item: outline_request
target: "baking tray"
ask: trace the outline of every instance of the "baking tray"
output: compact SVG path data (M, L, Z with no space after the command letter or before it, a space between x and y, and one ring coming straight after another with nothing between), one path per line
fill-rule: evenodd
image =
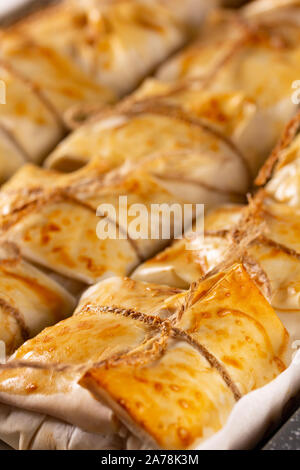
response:
M297 404L292 406L293 413L291 416L291 411L287 412L281 422L281 424L273 436L266 439L258 445L257 450L300 450L300 395L297 399ZM3 27L9 26L32 13L44 8L51 4L57 3L61 0L17 0L7 5L3 5L3 8L0 7L0 26ZM242 4L247 3L247 0L229 0L224 2L225 6L234 7L241 6ZM7 445L1 441L0 441L0 450L13 450Z

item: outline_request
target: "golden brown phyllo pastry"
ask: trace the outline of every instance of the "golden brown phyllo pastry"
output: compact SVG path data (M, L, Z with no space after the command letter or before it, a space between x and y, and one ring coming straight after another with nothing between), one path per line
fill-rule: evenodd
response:
M127 162L138 163L147 156L149 163L162 157L174 160L174 169L168 178L190 178L188 171L189 162L198 161L198 169L193 178L214 193L221 190L236 193L244 193L269 152L270 140L268 135L262 137L255 147L249 144L253 137L253 132L260 123L261 115L254 102L241 91L230 93L215 93L190 85L180 88L161 82L149 79L129 98L111 110L93 117L90 122L82 126L61 143L46 160L46 167L61 171L76 170L92 161L98 168L100 173L104 173ZM209 177L214 168L222 166L224 173L223 187L217 187L204 176ZM238 170L241 176L235 180L228 176Z
M259 112L261 119L254 132L252 142L248 142L250 149L262 136L265 140L267 134L273 146L278 137L278 132L282 131L287 121L294 112L291 98L293 81L299 76L299 59L300 55L299 40L300 5L298 0L280 0L275 2L267 0L254 2L245 7L236 15L225 13L212 14L205 27L201 29L199 39L189 47L162 66L157 75L158 79L170 82L181 80L183 86L189 82L215 92L228 92L243 91L248 98L253 101Z
M71 314L75 304L75 299L62 287L51 278L22 259L16 247L13 245L6 243L1 245L0 254L0 322L1 326L0 331L0 340L5 343L7 356L11 355L18 346L31 337L37 334L44 328L55 323Z
M278 319L241 265L233 265L228 271L222 272L193 287L185 299L177 317L172 320L169 332L161 331L156 344L154 340L122 356L108 360L87 372L80 383L88 388L96 398L110 405L132 433L141 439L146 447L173 449L195 448L201 441L211 435L223 426L236 400L246 393L268 382L284 369L283 357L286 346L287 334ZM255 364L254 368L248 369L249 363Z
M219 203L241 201L250 184L264 152L261 148L255 153L248 153L239 138L239 128L243 127L242 136L246 135L255 118L251 104L240 94L216 97L191 90L180 92L170 99L153 96L154 91L159 95L162 86L150 81L138 95L129 99L103 117L79 129L77 133L81 135L89 157L93 156L87 165L74 172L65 174L26 165L3 187L1 195L1 234L4 239L17 244L23 256L61 278L62 282L74 292L88 284L92 284L110 275L128 275L139 264L167 245L170 240L160 239L134 239L129 225L134 216L127 215L127 219L118 223L127 236L124 240L98 239L95 231L100 218L95 215L100 204L112 204L117 212L119 205L119 196L127 196L128 207L141 202L149 211L153 203L168 204L205 203L207 207L214 207ZM217 99L224 119L206 117L215 106ZM74 137L62 144L62 148L68 148L72 152ZM221 171L223 176L222 180L216 179ZM95 147L100 152L93 155ZM73 149L81 147L75 143ZM236 133L236 143L232 140Z
M142 203L149 210L152 203L174 204L204 203L208 209L223 203L241 202L281 125L270 124L275 113L268 108L269 124L261 125L266 110L252 98L244 93L242 80L240 89L223 92L201 88L201 81L169 84L158 80L148 80L138 91L115 107L98 113L88 123L77 130L57 148L47 161L48 166L57 170L74 171L67 174L39 168L27 163L2 189L0 206L1 214L0 226L1 242L13 243L19 251L20 256L45 275L50 276L72 295L78 296L84 288L112 275L127 276L142 262L164 248L171 240L157 239L135 240L130 229L131 215L118 225L126 236L123 240L99 239L95 230L102 215L96 216L97 208L103 203L112 205L118 210L119 196L127 195L128 205ZM184 275L168 270L154 282L175 284L186 288L205 271L192 261L189 253L180 257L177 252L176 260L184 270ZM291 45L291 62L286 62L269 37L270 56L276 55L276 64L284 69L287 77L295 73L293 57L298 53L293 41ZM258 61L261 53L259 40L251 52ZM281 87L278 92L277 103L286 103L286 89L281 95ZM114 3L115 8L125 8L128 1ZM270 136L265 130L262 135L257 135L257 129L272 129ZM224 21L233 21L231 15L223 15ZM296 105L290 105L286 114L291 114ZM209 258L213 260L215 251L209 249ZM208 42L203 49L209 53L210 46ZM231 33L240 32L239 28ZM213 236L213 244L217 239ZM27 28L27 22L22 27Z
M230 252L241 248L241 255L246 263L250 264L257 272L274 308L296 340L300 333L299 310L300 250L299 228L300 224L300 214L298 206L299 195L299 151L300 143L298 130L299 128L300 114L289 123L280 143L262 170L257 182L264 183L272 173L272 177L264 189L260 190L250 202L249 206L225 206L209 213L205 222L205 239L189 238L176 242L172 246L137 268L133 275L134 279L167 284L181 288L185 288L223 261Z
M73 139L76 147L77 135L82 136L82 149L85 145L87 166L67 175L43 169L27 164L1 189L1 218L0 222L1 242L13 243L19 251L20 256L45 275L50 276L72 294L78 296L86 286L112 275L129 275L137 265L166 246L169 240L133 240L130 230L125 228L133 217L127 219L120 227L127 235L126 239L109 240L99 240L96 230L100 217L96 216L98 205L110 203L117 208L119 196L127 196L129 205L142 202L149 210L151 203L206 203L209 208L224 202L240 201L247 189L264 152L263 148L255 154L247 153L239 133L242 125L242 136L246 135L255 118L255 109L241 93L213 98L208 94L202 96L199 91L186 90L175 95L170 100L160 96L166 85L150 81L135 95L124 102L116 109L109 111L77 131L74 136L62 144L62 149L68 147L73 162L77 159L77 168L84 164L80 160L85 154L80 152L77 157L73 147ZM225 120L209 115L217 100ZM224 179L216 184L216 177L222 169ZM62 166L68 161L62 153ZM40 329L48 325L41 323Z
M300 11L295 1L292 10L288 6L276 9L278 16L271 9L269 22L267 10L263 15L256 14L247 8L240 13L221 11L212 15L200 35L197 41L160 69L157 74L158 81L148 80L134 95L131 100L145 100L143 108L135 109L139 116L129 116L122 107L107 114L94 117L87 125L80 128L58 146L46 161L46 167L62 171L73 171L90 161L92 157L97 158L102 168L107 168L107 158L111 159L111 148L116 141L122 140L124 150L113 158L140 158L141 154L157 152L149 142L157 141L157 145L161 145L167 123L160 115L169 113L169 127L175 126L174 117L179 121L183 110L189 114L190 121L198 119L220 133L224 140L230 140L247 163L254 175L277 141L279 134L297 109L291 98L291 85L299 69L299 31L298 26ZM174 153L175 149L166 143L163 151ZM287 18L283 25L278 29L282 17ZM177 132L179 136L183 133L179 128ZM140 139L144 143L141 149ZM271 68L273 72L269 77Z
M0 182L6 179L26 161L39 163L63 136L66 130L64 114L71 106L80 104L91 105L95 103L103 105L113 102L132 89L173 51L183 44L193 32L193 24L198 26L204 13L214 6L214 2L204 2L200 0L189 0L183 4L168 2L135 0L89 1L65 0L54 6L49 7L37 14L1 32L0 61L0 69L1 79L5 81L7 92L6 104L0 106L0 166Z
M269 382L285 369L287 333L280 321L242 264L233 264L231 267L195 285L186 293L166 287L136 282L128 279L112 278L100 283L85 294L74 316L46 330L25 344L14 354L0 374L0 398L3 403L48 415L45 422L52 417L80 427L85 433L99 433L98 445L102 445L103 435L119 438L122 449L136 438L147 448L185 449L193 448L217 431L224 425L236 401L245 394ZM9 441L9 426L2 425L1 436ZM31 447L39 446L38 435L31 443Z
M76 131L86 137L87 149L99 148L99 156L95 154L88 165L77 171L66 175L26 165L3 187L1 195L1 239L17 245L22 257L34 264L53 277L73 294L78 295L87 284L92 284L111 275L128 275L143 261L168 245L168 240L152 239L134 240L130 230L130 222L132 218L128 216L121 227L127 235L127 239L99 240L96 230L100 217L96 216L97 208L103 203L109 203L118 208L119 196L127 195L128 205L143 203L149 211L152 203L168 204L205 203L208 209L221 203L241 200L252 179L264 152L248 153L238 137L238 128L243 127L242 136L246 135L253 122L252 108L242 95L238 94L216 97L186 90L175 95L170 101L159 98L158 102L138 97L122 105L118 125L110 131L104 124L113 117L106 117L91 126L103 126L104 131L96 132L94 141L89 131L90 124ZM217 98L225 120L211 117L209 110L214 109ZM237 130L236 144L230 140ZM144 87L152 92L152 82ZM159 91L160 87L154 83L154 90ZM221 171L223 180L216 180ZM168 283L169 279L165 277L161 282ZM240 115L245 116L242 123Z
M126 234L125 239L99 239L96 232L98 222L105 216L96 217L96 211L101 203L109 204L118 209L119 196L127 196L128 206L138 202L144 204L150 212L151 203L165 203L169 205L175 202L181 205L187 202L205 202L213 207L216 203L237 198L226 191L218 193L189 181L163 180L170 167L170 159L160 158L150 165L146 162L144 166L118 170L107 175L108 183L103 182L103 175L97 175L97 168L86 168L79 174L69 176L59 175L26 165L2 191L2 206L1 231L2 239L15 243L20 249L22 256L34 263L59 275L63 283L68 279L84 284L91 284L112 274L127 275L142 261L152 255L168 243L166 239L142 239L134 240L131 236L130 221L135 217L127 215L127 220L120 227ZM197 168L196 158L187 170L191 173ZM28 182L24 191L23 185L26 178ZM237 166L241 167L238 159ZM157 174L153 173L157 167ZM79 283L78 289L82 288Z

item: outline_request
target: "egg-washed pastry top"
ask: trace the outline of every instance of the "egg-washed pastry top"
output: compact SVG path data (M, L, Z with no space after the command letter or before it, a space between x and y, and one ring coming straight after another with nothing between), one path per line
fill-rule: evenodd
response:
M75 304L75 299L71 294L53 279L34 266L22 259L18 251L17 247L11 244L5 243L0 246L0 339L5 345L5 353L8 357L25 341L39 333L42 329L59 321L65 318L71 314Z
M84 296L74 316L44 331L21 347L2 368L0 375L0 399L4 404L48 415L79 427L86 432L99 433L99 441L104 434L122 436L126 441L131 435L140 440L146 448L181 449L193 448L220 429L225 423L235 403L245 394L267 383L284 370L287 341L287 334L280 321L242 264L234 264L229 268L194 285L187 294L167 287L137 282L129 279L111 278L91 288Z
M186 288L201 276L217 266L228 255L228 251L243 246L243 258L260 273L261 284L267 290L272 305L288 329L293 332L294 340L300 332L299 303L300 269L300 242L299 238L300 222L300 214L298 204L299 184L299 147L300 143L298 131L300 118L299 113L288 125L281 141L261 172L257 181L262 183L272 175L270 180L264 189L259 191L247 208L235 205L222 207L210 212L206 218L204 239L194 236L175 242L172 246L137 268L133 275L134 279L166 284L182 288Z
M265 8L263 16L250 14L247 9L244 13L230 13L223 11L213 14L202 28L199 39L173 59L167 61L157 74L158 82L148 81L137 92L135 96L147 98L160 96L160 104L185 107L194 116L203 118L232 140L248 161L251 170L256 174L264 159L269 155L285 125L298 108L291 100L292 91L291 86L300 68L299 30L298 26L300 11L296 4L292 12L289 7L274 9L279 14L274 16L274 10ZM87 163L96 152L102 162L107 154L107 147L111 141L117 138L125 124L123 116L115 113L106 120L93 119L91 123L75 132L58 146L46 161L46 167L63 171L72 171ZM157 133L157 129L146 124L138 130L139 135ZM234 128L228 116L229 112L234 114L236 119ZM268 70L273 70L271 77ZM283 23L281 17L286 18Z
M222 183L224 190L219 192L211 189L207 183L203 186L197 180L198 165L202 155L200 150L199 155L186 157L185 166L187 181L176 179L176 164L178 167L177 174L180 174L181 160L171 156L167 156L144 162L144 166L139 166L106 175L105 185L96 165L92 165L75 174L63 176L27 165L3 188L1 204L2 217L1 224L1 235L4 240L15 243L18 247L22 256L50 273L72 293L78 293L87 284L92 284L101 279L113 274L118 275L130 274L139 263L163 247L169 240L133 240L130 231L130 225L127 239L99 240L96 231L100 217L96 216L97 207L102 203L111 203L117 208L119 195L126 195L130 204L143 202L149 209L152 202L165 203L206 202L210 206L232 199L233 195L225 190L225 178ZM228 151L232 152L233 161L228 170L228 183L230 185L234 167L246 176L245 167L241 159L228 147ZM217 161L211 171L211 186L213 187L215 175L219 174L221 162ZM187 144L198 138L198 134L193 135L188 127L183 126L183 130L186 134ZM202 135L212 142L213 132L203 131ZM203 174L209 174L205 164L210 159L204 156L203 167ZM236 181L240 186L241 178L237 176ZM174 127L173 132L176 140L178 136ZM172 182L172 170L175 174Z
M244 154L246 147L240 144L240 140L246 141L247 129L252 129L256 114L252 104L241 94L214 97L207 94L202 97L199 91L188 90L169 99L160 96L166 85L150 80L138 93L121 104L119 108L108 112L94 121L105 130L98 136L102 144L102 158L96 154L86 167L70 175L63 175L27 164L1 189L1 218L0 223L1 243L13 243L19 251L19 257L57 282L72 295L78 296L86 286L112 275L127 276L143 261L165 247L171 239L160 239L134 240L131 225L132 215L116 227L127 237L120 239L99 239L97 231L98 223L105 218L101 213L96 215L99 205L111 203L117 209L119 196L127 196L128 204L143 203L149 210L152 203L181 204L203 202L212 207L219 203L241 200L251 181L251 164L258 167L261 156L260 150L254 156ZM77 131L82 135L86 133L91 145L88 149L92 153L100 145L90 137L89 124ZM117 135L108 136L109 125L114 119L121 120L122 125L116 128ZM8 347L13 338L5 340L10 353L28 337L17 338L14 344ZM224 117L210 117L217 101ZM114 220L107 219L108 228L113 229ZM223 175L222 182L216 179L222 169ZM40 330L48 324L40 323ZM6 327L2 335L6 339Z
M103 203L111 203L118 210L119 196L127 196L128 204L143 203L149 210L152 203L205 203L208 209L222 203L240 201L265 155L270 142L268 137L255 139L255 148L248 145L253 141L253 132L260 128L261 114L255 103L241 92L219 93L192 87L177 87L154 80L149 80L132 96L113 109L94 117L60 145L47 162L58 169L87 166L68 175L40 169L31 165L24 166L3 188L1 195L1 239L17 245L23 258L49 274L72 294L78 295L87 284L92 284L111 275L130 275L139 264L166 246L169 241L160 239L134 240L130 223L133 217L129 216L117 227L126 237L120 240L99 240L97 230L102 214L96 215L97 208ZM198 267L189 262L189 268L185 270L185 279L190 270L195 270L194 275L199 275ZM155 282L174 283L164 273L165 278ZM113 229L113 220L107 220L108 227ZM188 287L190 280L182 282L184 287Z
M193 30L191 23L192 15L194 24L199 25L203 14L214 5L200 0L190 0L181 5L169 2L134 0L124 0L80 2L71 0L65 0L25 19L10 27L1 31L0 62L0 76L6 86L6 103L0 106L0 182L4 181L26 161L39 163L64 135L66 131L64 113L75 104L93 104L104 105L115 101L124 94L129 92L149 73L174 50L183 45Z
M73 171L93 161L103 173L128 161L138 162L144 157L151 159L161 156L168 156L178 162L170 176L187 172L184 166L191 158L198 159L198 170L194 177L203 176L200 180L204 186L206 182L205 175L216 165L222 165L224 179L219 184L223 184L224 190L228 187L233 191L245 192L261 165L269 154L273 143L268 133L253 144L253 137L259 130L262 117L260 109L256 106L255 102L242 92L218 93L202 90L198 87L188 86L182 88L149 78L131 97L110 110L96 115L59 144L45 162L46 167L60 171L68 172ZM240 170L241 177L227 183L233 166ZM207 187L211 187L211 183L207 180ZM234 187L239 182L240 186Z
M262 294L270 298L278 313L283 306L282 320L286 324L288 301L292 310L297 299L297 285L290 286L285 270L272 271L276 249L288 257L287 263L297 260L297 240L284 230L291 214L261 196L245 213L242 230L228 231L232 219L239 220L239 208L226 210L224 229L222 217L211 217L211 229L208 235L216 246L196 247L202 264L200 271L193 257L189 260L188 277L179 287L186 287L223 258L225 249L242 245L242 263L221 267L202 282L192 286L187 295L174 288L117 278L103 281L87 292L74 316L45 330L18 350L0 375L0 397L3 402L0 436L9 443L13 427L8 421L16 418L27 437L27 448L55 446L61 431L80 435L96 447L123 448L134 438L147 448L193 448L220 429L225 423L236 401L243 395L267 383L285 369L288 334ZM119 195L128 195L129 203L141 202L149 207L152 202L206 202L211 207L220 202L235 201L246 189L271 139L262 140L260 149L249 150L248 143L262 116L250 97L236 90L221 94L209 89L202 93L195 87L178 89L156 82L149 82L134 97L116 109L87 124L86 130L99 123L103 153L92 157L86 140L82 146L87 148L87 166L67 176L27 165L3 189L1 203L1 242L6 249L14 249L13 275L6 267L4 281L5 298L0 304L5 322L0 334L11 353L29 337L70 313L73 298L66 292L78 293L84 286L114 274L124 276L142 261L164 246L164 241L134 241L127 222L119 228L127 233L127 239L98 241L96 230L97 222L96 209L103 202L116 204ZM264 218L269 229L258 229L256 236L248 240L246 226L249 218L256 227ZM21 299L28 286L23 273L39 286L33 291L28 308ZM140 146L130 142L140 125L143 131ZM16 278L21 286L20 298L8 297L9 290L18 288ZM153 139L152 125L156 135L170 135L169 140ZM179 271L184 267L185 257L177 256ZM35 310L37 302L48 304L46 309ZM174 413L166 415L166 403L172 405ZM130 159L126 157L126 149L135 149ZM221 167L223 179L214 182ZM29 424L28 416L32 411L33 425ZM174 283L166 277L165 283Z
M145 85L145 90L122 103L116 108L76 131L84 143L91 158L94 148L99 150L83 168L71 173L65 174L26 165L1 189L1 238L17 244L23 256L35 263L61 276L86 284L92 284L112 274L122 276L130 274L135 267L167 245L172 235L172 227L168 239L157 238L134 239L134 214L127 213L124 221L117 217L118 229L127 236L123 239L98 239L97 226L104 214L96 213L100 205L112 204L119 216L119 196L127 196L127 207L141 202L150 211L152 204L166 204L205 203L207 207L214 207L219 203L241 201L252 179L251 166L258 167L261 156L259 149L255 156L244 154L245 148L239 149L239 139L246 136L248 128L252 128L255 112L250 102L241 94L221 96L203 95L192 90L177 94L169 101L160 97L161 88L166 86L151 81ZM61 146L62 150L80 148L73 136ZM214 109L217 102L225 119L210 117L210 110ZM108 218L107 223L112 228L114 220ZM79 160L85 153L78 153ZM163 222L160 216L159 225Z
M97 214L97 209L104 204L111 204L118 216L120 196L126 196L128 207L138 203L144 204L148 211L144 217L148 217L153 203L166 204L170 207L174 202L182 206L186 203L206 202L211 207L223 201L238 200L238 195L225 191L215 192L211 189L188 179L180 182L176 178L168 180L167 176L170 168L174 168L177 162L167 156L132 168L124 168L107 175L107 183L103 182L102 175L97 175L97 167L86 168L77 175L63 176L30 166L25 166L2 190L1 213L1 237L18 245L22 255L34 262L64 276L89 284L93 283L111 274L124 275L131 272L135 266L168 244L169 240L163 238L151 239L150 235L145 239L134 239L135 215L128 210L124 220L106 218L104 213ZM124 235L115 239L98 237L97 225L105 218L108 229L117 226L118 231ZM186 172L191 175L196 172L198 159L191 156ZM211 172L211 181L215 181L215 174ZM242 167L240 160L235 160L238 167ZM162 221L162 213L158 222L158 229ZM218 174L218 164L214 173ZM26 179L28 183L24 186Z
M260 139L263 132L267 132L274 145L278 136L278 132L282 131L286 123L292 116L295 107L291 99L292 91L292 84L299 75L299 62L300 53L299 42L300 5L298 0L280 0L276 2L260 0L249 4L234 15L226 13L219 14L212 14L205 27L201 30L198 40L189 47L162 66L157 75L159 79L170 82L181 80L183 86L188 83L197 83L206 89L222 92L242 91L253 101L263 115L261 121L252 140ZM272 125L267 123L271 119Z
M290 227L286 230L290 214L283 221L276 211L279 206L259 194L244 216L243 225L228 236L234 240L234 255L243 254L243 266L239 264L216 270L201 283L193 285L189 293L185 294L173 288L116 278L108 279L91 288L83 298L75 316L48 329L22 346L11 359L0 377L0 396L5 405L0 410L4 418L0 427L1 437L12 444L16 429L11 420L16 419L23 441L14 445L24 448L58 448L60 444L69 448L84 447L85 439L89 448L123 448L127 447L164 448L193 448L220 429L225 423L235 402L240 396L270 381L284 369L288 339L287 332L263 296L262 291L270 298L278 313L283 306L282 319L289 330L288 318L297 320L297 277L292 287L288 276L297 269L297 238L290 237ZM210 235L226 244L226 234L232 222L239 219L239 208L233 207L218 211L210 216ZM174 409L174 414L165 415L165 392ZM150 327L152 331L137 328L141 321ZM270 229L261 230L261 219L265 220ZM265 351L273 344L274 359ZM136 392L127 396L125 384ZM73 443L66 433L74 434L78 440ZM191 364L195 364L197 372L197 385L195 390L195 373ZM83 361L89 361L88 371L82 369ZM226 334L226 328L235 328L235 334ZM134 323L134 330L128 330L129 321ZM61 430L64 434L63 444L59 437ZM92 396L87 394L82 385L92 392ZM283 261L287 263L288 270L283 269ZM214 252L208 246L205 253ZM94 326L99 318L99 330ZM265 315L265 307L272 315ZM175 425L171 416L178 418ZM280 257L280 270L276 264ZM112 325L116 314L118 321ZM170 432L164 432L164 424ZM105 328L102 321L109 322ZM201 257L201 246L197 251ZM254 353L255 359L249 361Z

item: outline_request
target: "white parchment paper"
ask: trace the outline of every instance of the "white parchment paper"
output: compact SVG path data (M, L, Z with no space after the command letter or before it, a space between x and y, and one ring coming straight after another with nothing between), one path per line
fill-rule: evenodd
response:
M267 385L243 397L235 406L225 426L222 430L209 439L197 449L201 450L234 450L251 449L262 439L267 431L281 419L283 411L290 400L300 392L300 350L295 355L291 365L273 381Z

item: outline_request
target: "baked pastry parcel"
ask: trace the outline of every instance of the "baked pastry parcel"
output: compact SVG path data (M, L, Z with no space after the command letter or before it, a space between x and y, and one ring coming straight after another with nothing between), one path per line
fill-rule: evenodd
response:
M218 93L189 86L178 87L155 80L149 80L133 95L114 108L95 116L59 146L48 161L49 166L53 166L57 169L78 169L68 174L25 165L1 190L1 241L13 243L18 247L21 257L32 264L59 283L73 295L78 296L85 287L111 275L126 276L145 260L164 248L171 241L173 226L168 239L152 239L147 235L146 239L136 240L130 225L135 217L127 214L124 220L118 222L118 229L126 236L121 239L99 239L97 232L98 223L104 218L103 213L95 214L101 204L111 204L119 215L119 196L127 196L128 206L142 203L149 213L152 204L161 203L170 204L203 203L208 209L223 203L241 202L265 155L270 143L269 137L255 139L255 149L252 143L256 129L260 127L261 114L251 99L242 92ZM115 226L115 220L107 219L108 228ZM161 227L162 216L157 224Z
M29 165L25 165L1 190L1 238L16 244L25 258L64 278L61 282L69 286L69 279L85 285L94 283L110 275L129 275L136 266L166 246L173 234L173 226L167 239L158 236L156 240L147 232L142 239L136 239L131 224L136 216L127 211L123 220L120 216L119 198L126 195L128 208L141 203L147 210L143 217L147 218L153 204L165 204L170 206L176 202L181 207L187 203L205 203L208 208L226 202L237 202L242 200L254 176L253 167L258 168L262 156L259 148L256 155L245 155L242 143L253 123L252 106L242 94L219 97L186 91L175 96L170 102L164 98L153 96L154 91L160 93L166 86L151 81L145 85L141 91L94 121L81 127L78 131L90 157L98 149L89 163L76 171L66 174ZM108 217L108 225L112 227L116 217L118 226L125 236L121 239L99 239L96 230L102 214L96 210L104 204L111 204L116 212L114 220ZM215 106L218 98L223 118L206 117ZM71 153L81 146L72 142L75 136L61 146ZM160 228L163 221L162 213L157 224ZM222 171L222 179L217 178Z
M206 25L200 33L199 39L161 67L157 75L158 79L170 82L181 80L183 86L191 82L210 90L221 92L243 91L248 97L254 101L261 114L261 126L257 127L255 140L260 138L264 126L268 127L267 133L274 146L276 142L279 129L283 130L286 123L292 116L293 108L291 97L292 84L298 75L299 59L299 30L300 6L297 0L280 0L275 2L263 0L251 3L242 8L237 15L225 13L216 13L211 15ZM208 35L206 28L210 31Z
M7 356L11 355L23 342L40 332L43 328L57 322L71 314L75 304L75 298L60 285L48 276L21 258L17 248L13 245L6 243L1 245L0 254L0 284L1 288L0 303L0 341L5 343L6 347L5 351Z
M167 245L176 227L170 227L170 234L162 238L163 211L153 222L158 229L158 238L151 238L151 223L147 224L152 204L165 204L169 207L176 202L182 210L185 203L194 203L206 201L207 205L212 207L221 202L239 199L238 195L225 191L215 192L194 182L163 179L177 162L168 156L151 161L145 160L143 165L119 169L104 176L98 175L98 167L90 167L71 175L60 175L32 166L24 166L3 189L1 195L1 240L17 244L23 257L61 277L61 282L76 281L73 287L74 292L83 285L92 284L110 275L127 275L139 264ZM121 215L120 197L127 197L127 207L131 208L135 204L143 204L146 210L140 216L145 222L148 231L136 239L136 214L126 210L123 219ZM197 170L197 159L190 158L191 165L185 169L191 175ZM105 225L105 229L112 234L107 237L98 231L98 224L102 221ZM115 215L106 214L105 207L109 204L115 211ZM211 181L215 180L215 176L212 172Z
M297 108L291 99L292 91L291 87L299 69L299 9L296 5L292 8L278 8L278 16L274 12L275 8L264 8L263 15L255 15L247 9L242 13L229 13L225 10L211 15L198 40L173 59L169 60L158 72L156 82L149 80L138 90L135 96L156 99L160 98L160 106L183 106L185 110L215 127L227 138L232 140L246 159L252 171L256 174L258 168L270 153L284 127ZM94 118L91 122L76 131L59 145L46 161L46 167L62 171L72 171L87 163L94 155L98 153L99 164L103 165L108 154L108 145L132 128L131 136L150 134L151 139L157 139L157 126L162 127L156 116L156 126L144 119L133 135L132 125L136 123L124 121L124 116L115 113L106 120ZM124 154L135 155L140 149L135 146L134 150L124 147ZM78 118L86 114L82 108ZM284 24L281 20L282 16L286 19ZM234 116L237 121L232 122Z
M256 182L262 184L269 180L264 189L260 189L248 206L229 205L218 208L207 215L205 222L205 234L204 241L195 235L179 241L139 267L133 274L133 278L145 281L167 284L175 287L186 288L198 278L218 266L230 252L242 248L244 260L255 268L261 279L261 283L267 290L271 304L290 332L292 338L297 340L300 333L299 302L299 283L300 277L299 250L299 232L300 216L298 204L299 182L299 147L300 143L298 130L300 118L299 113L289 124L279 144L258 177Z
M42 160L66 133L65 112L74 105L97 103L103 105L114 102L132 89L173 51L182 46L193 32L194 25L199 25L204 13L214 6L214 2L207 3L200 0L190 0L183 3L164 1L123 0L82 2L75 0L66 0L56 5L48 7L9 28L1 30L0 65L0 74L6 89L6 103L0 106L0 182L4 181L25 162L41 163Z
M126 196L128 205L144 204L149 214L152 204L173 204L200 203L210 207L227 202L237 202L242 200L263 158L266 143L261 139L261 148L257 145L257 153L247 152L247 143L251 138L257 117L255 107L242 93L218 95L188 89L169 94L167 85L151 79L135 94L113 109L109 110L78 129L57 151L56 155L62 155L60 166L71 165L66 155L72 156L78 170L68 174L39 168L30 164L24 165L1 190L1 214L0 227L1 243L13 243L19 251L21 257L46 275L50 276L72 295L78 296L86 286L112 275L127 276L142 262L164 248L168 244L173 233L173 226L168 237L153 239L148 235L141 240L136 240L130 224L135 217L127 213L125 219L117 222L118 228L125 237L98 239L97 228L104 215L96 210L103 204L111 204L119 215L119 196ZM107 218L107 225L112 229L116 225L114 220ZM159 229L163 221L162 214L158 222ZM83 166L82 156L88 164ZM221 181L218 177L221 171L223 176ZM76 149L85 150L76 154Z
M168 128L171 149L183 140L185 160L183 162L181 147L178 159L172 152L151 157L146 156L137 161L128 161L114 168L114 152L122 151L122 140L111 147L110 171L103 172L96 160L80 170L66 175L27 164L22 167L9 182L4 185L1 192L0 242L14 244L19 252L19 256L59 284L73 296L78 297L86 287L112 275L126 276L131 274L138 265L168 245L176 227L170 227L170 233L162 238L163 211L156 222L158 237L153 239L150 232L152 220L148 223L148 216L151 212L152 204L164 204L170 208L175 202L181 210L186 203L206 203L209 208L221 203L241 200L243 191L248 187L248 168L232 146L222 139L212 130L202 130L202 124L195 125L195 131L183 122L169 129L171 118L162 116L161 121ZM143 204L145 210L142 215L148 230L140 240L135 238L136 214L126 210L125 218L121 219L120 197L126 197L128 209L135 204ZM116 237L98 235L98 224L105 223L105 230L116 231ZM100 207L110 204L117 212L111 217L104 212L96 212ZM217 161L211 163L211 152L215 152L214 145L221 147L227 154L217 153ZM204 142L207 135L207 145L213 148L202 155L203 142L199 137L200 132ZM221 184L216 183L216 178L224 163L224 178ZM163 138L156 147L165 145ZM204 163L199 169L199 160ZM126 145L126 133L123 141ZM237 177L232 180L233 173ZM192 148L191 154L186 153ZM143 139L140 143L143 149ZM41 329L47 325L41 324Z
M172 251L177 244L161 256L168 273L168 255L173 253L175 278L158 276L152 285L123 278L144 260L163 248L170 240L135 240L130 232L130 216L117 227L127 236L116 240L99 240L95 227L104 216L96 210L103 203L117 207L119 196L127 196L129 204L142 203L149 209L152 203L204 203L210 208L225 202L238 202L249 186L274 137L257 138L253 149L249 144L264 114L254 100L242 90L219 91L188 83L171 84L150 80L134 95L115 108L100 113L63 143L47 162L49 167L64 171L77 170L67 174L27 164L4 186L1 195L0 235L3 252L3 294L0 306L4 321L1 325L0 339L5 342L8 354L48 325L55 324L21 346L2 369L0 380L0 437L15 448L194 448L223 427L238 398L266 384L283 371L290 360L288 333L264 297L270 299L293 338L297 315L297 284L291 288L288 277L293 269L297 273L296 236L292 241L284 223L291 218L288 207L282 216L282 206L260 195L243 216L242 230L230 229L240 215L236 207L211 216L210 245L206 241L188 254ZM73 311L74 299L86 286L100 282L86 293L73 318L60 322ZM271 275L277 248L288 269ZM216 269L187 293L180 290L207 273L210 268ZM175 421L166 416L165 403L173 403ZM147 265L143 265L134 276L148 280ZM85 75L88 56L79 54ZM228 249L235 252L238 264L224 253ZM296 107L291 105L284 114L289 115ZM261 224L264 218L273 235ZM135 396L126 396L130 389L137 391ZM114 226L114 220L106 218L108 226ZM253 356L253 367L249 368L249 355ZM254 228L248 235L249 219ZM13 296L9 293L17 289L20 295ZM143 398L149 395L149 408ZM225 321L221 332L217 326ZM165 386L170 394L164 395Z
M186 169L191 159L198 160L198 169L194 178L209 189L235 192L244 194L269 152L270 141L268 133L253 145L253 137L261 123L261 114L254 101L241 91L230 93L213 93L191 85L182 88L149 78L132 96L109 111L94 116L85 124L76 130L58 146L47 159L45 164L47 168L68 172L82 167L90 162L97 164L99 171L106 172L129 161L138 162L145 157L154 159L160 156L173 158L175 163L174 170L169 174L169 178L186 178ZM209 181L210 172L215 173L216 167L221 167L225 178L216 185ZM238 171L241 177L228 181L228 175Z
M165 204L170 208L175 202L182 208L185 203L205 203L207 209L220 204L241 201L252 180L263 154L258 145L256 154L246 151L256 116L252 104L240 93L216 96L192 90L186 90L168 98L153 95L165 92L165 85L151 80L138 93L104 116L78 130L91 156L94 148L99 149L99 155L95 155L87 165L74 172L65 174L28 165L23 166L8 183L3 186L1 193L1 241L16 244L22 257L52 277L73 295L78 296L85 287L112 275L129 276L137 266L169 244L175 228L171 227L169 237L153 239L149 231L143 239L135 239L133 221L136 216L127 211L124 220L120 216L119 197L127 196L127 208L139 203L145 205L147 218L153 204ZM125 237L99 239L97 228L105 214L97 213L97 209L103 205L111 204L115 208L118 227ZM109 228L113 230L115 220L106 217ZM160 234L163 217L161 213L158 223ZM103 131L94 134L94 128L102 126ZM107 123L117 122L110 131ZM69 146L72 153L72 137ZM214 114L216 106L220 111ZM222 172L222 180L217 177Z
M252 139L252 133L257 117L255 108L242 93L219 95L204 93L190 89L168 97L168 90L164 84L149 79L138 93L104 116L98 117L76 131L57 148L47 161L48 165L57 169L76 168L86 164L91 168L97 169L103 180L108 182L113 172L123 172L132 167L149 168L159 184L170 190L176 187L176 194L180 194L181 187L188 201L206 203L210 206L224 200L238 201L242 199L265 156L265 140L258 143L256 152L248 151L247 142ZM221 170L223 175L223 179L216 178Z
M184 449L194 448L221 428L226 422L235 404L242 396L272 380L285 369L288 337L287 332L255 282L255 272L251 273L240 262L233 265L195 284L186 293L173 288L134 281L130 279L112 278L101 282L86 292L73 316L47 329L21 346L5 365L1 366L0 381L1 419L0 435L3 440L18 448L101 448L139 448ZM59 439L60 432L65 430L64 439Z

